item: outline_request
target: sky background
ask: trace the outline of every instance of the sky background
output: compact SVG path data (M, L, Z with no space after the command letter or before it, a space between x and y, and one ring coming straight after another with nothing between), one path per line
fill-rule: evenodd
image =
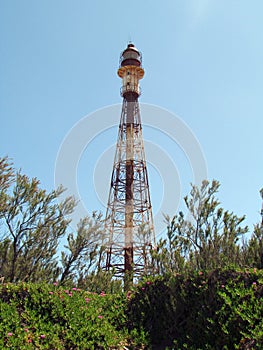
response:
M239 215L247 214L246 222L251 229L260 219L261 198L258 191L263 187L262 130L263 32L263 2L259 0L169 0L165 1L149 0L127 2L116 0L108 1L70 0L0 0L0 114L1 118L0 155L12 157L15 166L31 177L36 176L44 188L51 190L54 186L54 174L57 155L64 138L83 117L121 102L120 91L121 81L116 74L120 54L131 39L142 53L145 76L141 82L142 92L140 102L155 105L176 115L186 124L200 144L206 161L209 179L217 179L222 184L218 196L223 207ZM103 203L108 194L117 130L117 126L98 134L88 145L82 155L76 170L80 195L88 210L105 210ZM183 198L189 191L193 176L187 156L174 141L165 138L163 134L146 126L144 130L147 157L147 142L152 142L161 148L175 166L180 181L165 183L164 169L159 169L152 158L149 164L149 173L154 213L162 211L163 188L174 186L173 190L178 198L165 203L165 212L172 216L183 204ZM91 123L101 124L100 112L96 121L91 118ZM116 124L120 121L120 105L116 115ZM174 135L181 130L172 130ZM142 115L142 119L150 117Z

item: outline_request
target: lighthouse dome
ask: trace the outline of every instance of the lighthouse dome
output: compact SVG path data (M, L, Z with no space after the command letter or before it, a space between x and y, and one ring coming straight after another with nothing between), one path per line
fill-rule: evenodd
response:
M129 65L136 66L141 66L141 63L142 59L141 54L135 46L131 43L129 43L127 47L122 53L120 59L120 65L121 67Z

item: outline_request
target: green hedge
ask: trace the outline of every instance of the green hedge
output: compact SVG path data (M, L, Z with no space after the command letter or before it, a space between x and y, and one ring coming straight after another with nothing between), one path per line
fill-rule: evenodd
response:
M153 349L209 349L213 350L232 349L263 349L263 272L254 270L239 272L229 271L215 271L208 274L200 272L190 276L181 275L145 280L132 295L129 306L129 312L130 328L141 327L148 333Z
M0 292L0 349L14 349L18 350L29 349L46 349L50 350L79 349L120 349L129 344L135 349L138 343L144 344L143 336L134 330L128 334L125 313L127 301L125 294L114 295L102 293L91 293L75 288L69 290L53 285L41 285L20 283L16 285L8 284L2 285Z
M0 349L12 349L16 350L31 349L65 350L106 349L197 349L201 350L244 349L263 349L263 272L254 270L242 271L214 271L208 274L201 272L187 276L179 275L167 277L150 278L140 283L137 287L125 294L90 293L77 288L66 289L56 285L22 283L16 284L1 284L0 289Z

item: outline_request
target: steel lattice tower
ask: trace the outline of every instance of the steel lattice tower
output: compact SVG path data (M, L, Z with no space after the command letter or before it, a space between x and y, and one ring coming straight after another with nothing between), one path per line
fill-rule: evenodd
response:
M108 203L105 221L105 231L107 235L106 252L106 270L114 269L115 276L124 277L124 286L127 288L132 281L134 277L137 277L143 273L147 273L151 267L150 251L155 243L155 238L148 179L145 156L140 112L138 100L140 93L139 80L143 78L144 71L141 65L141 53L130 43L122 53L120 59L120 66L118 70L118 75L122 80L121 94L123 98L123 102L118 135L115 157L113 167Z

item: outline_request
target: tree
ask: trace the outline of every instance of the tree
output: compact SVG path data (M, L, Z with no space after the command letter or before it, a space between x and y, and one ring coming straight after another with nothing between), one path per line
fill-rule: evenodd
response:
M70 221L69 216L74 210L76 203L72 197L66 198L63 202L59 202L58 198L63 191L62 186L49 193L41 188L39 181L35 178L31 179L20 172L16 172L9 158L0 158L0 277L9 282L27 281L34 282L44 281L49 282L58 281L62 284L75 285L95 290L119 290L121 285L118 281L113 280L113 275L100 269L100 264L104 251L104 236L102 214L95 213L80 220L76 232L72 231L69 225ZM66 239L67 243L61 251L61 245Z
M14 282L24 280L29 280L34 282L42 280L50 281L55 279L59 273L59 269L56 256L58 246L60 238L64 236L69 222L66 216L74 210L75 202L73 198L68 198L61 203L57 203L58 196L62 193L63 189L59 188L48 193L40 188L39 181L35 178L31 179L19 172L14 176L15 172L7 158L3 158L0 162L1 205L0 210L1 233L0 240L0 273L7 281Z
M245 246L244 250L244 254L245 258L244 258L246 266L252 266L259 269L263 269L263 207L261 210L261 222L257 224L254 226L254 230L251 237L249 241ZM263 200L263 189L260 189L260 194Z
M160 254L164 254L163 259L167 271L185 269L208 270L220 267L225 267L233 264L238 266L240 262L240 248L238 244L239 239L248 231L247 227L240 226L246 217L238 217L234 214L224 210L223 208L219 207L219 202L215 195L218 191L220 185L218 181L213 180L211 186L207 180L203 182L200 188L192 185L190 195L185 197L185 203L191 217L187 220L182 212L172 218L166 217L167 223L168 237L162 244ZM182 261L183 257L184 263Z
M6 191L14 180L14 171L12 167L10 160L6 157L2 158L0 158L0 214L6 210L6 202L7 200L6 195Z
M65 247L68 252L62 251L62 272L60 280L62 284L69 280L74 281L77 283L84 280L87 276L92 268L96 268L97 259L103 240L102 219L101 221L102 214L98 214L94 211L91 218L86 217L79 222L76 235L70 233L67 238L67 244Z
M175 232L174 227L174 220L178 220L178 224L180 225L180 222L183 226L183 214L179 212L179 215L174 217L172 220L167 216L165 216L165 220L167 223L167 236L165 239L161 238L158 242L156 249L152 251L152 255L155 267L156 267L156 273L161 275L174 272L180 272L184 270L185 266L185 258L182 249L181 239L179 239Z
M260 269L263 269L263 228L262 224L258 224L254 226L254 231L250 239L246 245L245 244L244 253L244 263L246 266L253 267Z

